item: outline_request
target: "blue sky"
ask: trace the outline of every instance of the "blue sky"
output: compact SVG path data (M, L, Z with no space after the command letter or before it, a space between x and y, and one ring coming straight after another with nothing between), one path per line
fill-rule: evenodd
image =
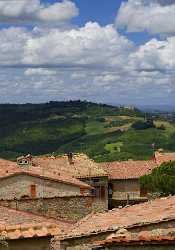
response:
M5 0L0 0L0 52L1 56L0 67L0 102L22 103L29 102L43 102L54 100L87 99L91 101L118 104L151 105L174 105L175 83L175 0L169 0L69 0Z
M80 15L73 20L73 24L74 23L80 26L84 25L84 24L90 20L93 21L95 21L101 24L102 25L106 25L110 23L113 23L115 19L117 10L118 10L121 4L121 0L74 0L75 5L76 4L80 11ZM53 3L58 1L56 0L44 0L41 2L48 3Z

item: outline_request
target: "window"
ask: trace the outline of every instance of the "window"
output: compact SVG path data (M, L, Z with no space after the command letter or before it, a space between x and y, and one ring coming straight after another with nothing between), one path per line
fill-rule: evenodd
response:
M30 186L31 199L32 198L36 198L36 184L35 186L34 184Z

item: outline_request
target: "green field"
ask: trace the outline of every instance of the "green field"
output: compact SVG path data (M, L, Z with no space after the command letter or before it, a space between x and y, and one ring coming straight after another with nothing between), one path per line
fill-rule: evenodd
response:
M104 161L135 159L149 159L153 154L152 144L155 143L155 149L162 148L169 151L175 150L175 122L158 115L153 118L154 126L146 129L136 129L132 126L137 122L145 122L145 114L136 109L119 108L107 105L97 104L84 101L71 101L69 102L52 102L44 104L32 104L16 105L8 104L0 105L0 156L9 159L13 159L22 154L30 153L34 155L52 154L59 155L68 152L82 152L87 153L90 157L99 162ZM146 116L152 117L151 113Z

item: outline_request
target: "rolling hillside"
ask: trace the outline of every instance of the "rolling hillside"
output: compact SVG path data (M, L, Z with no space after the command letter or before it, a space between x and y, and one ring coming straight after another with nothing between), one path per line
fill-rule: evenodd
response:
M5 104L0 104L0 157L11 159L15 159L18 155L30 153L35 155L48 154L53 154L57 155L68 152L82 152L86 153L96 161L105 161L135 159L147 159L151 157L153 153L151 144L155 143L155 148L163 148L167 150L175 150L175 122L168 121L157 115L154 119L154 126L143 128L138 126L145 126L145 114L136 109L124 108L119 108L107 105L97 104L84 101L72 101L68 102L51 102L44 104L25 104L21 105Z

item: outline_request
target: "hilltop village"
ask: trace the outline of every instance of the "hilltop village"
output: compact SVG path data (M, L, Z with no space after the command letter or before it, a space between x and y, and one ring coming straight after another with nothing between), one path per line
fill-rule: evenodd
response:
M175 160L175 153L165 153L161 151L156 151L152 159L148 161L135 161L131 160L118 162L96 163L87 156L83 154L74 154L70 153L62 156L51 156L35 157L31 155L22 156L17 158L16 162L2 159L0 161L0 249L6 249L15 250L19 249L34 250L71 250L128 249L132 249L136 246L141 249L145 246L151 249L156 246L160 248L166 244L166 249L174 249L175 235L174 223L175 223L175 196L160 198L150 199L149 193L140 186L139 179L143 175L148 174L154 169L159 167L161 163Z

